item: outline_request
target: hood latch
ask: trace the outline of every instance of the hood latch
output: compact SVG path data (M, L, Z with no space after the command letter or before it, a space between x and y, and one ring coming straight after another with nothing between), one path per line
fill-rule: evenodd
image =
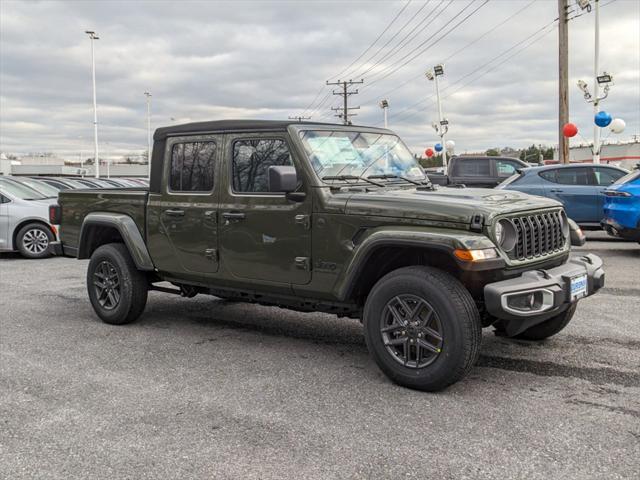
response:
M484 220L484 216L481 214L474 214L471 220L470 226L470 230L476 232L482 232L483 228Z

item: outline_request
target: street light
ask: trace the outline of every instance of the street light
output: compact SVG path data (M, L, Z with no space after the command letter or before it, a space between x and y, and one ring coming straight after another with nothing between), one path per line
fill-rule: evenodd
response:
M605 72L600 75L599 68L599 0L594 0L595 6L595 28L594 57L594 73L593 94L589 91L587 83L582 80L578 80L578 86L582 92L586 101L593 104L594 119L597 112L598 114L600 101L605 99L608 95L610 87L613 83L613 76ZM593 164L600 164L600 152L601 148L600 141L600 127L594 123L593 158ZM591 11L591 4L589 0L579 0L578 4L584 10ZM600 97L599 91L600 85L604 85L603 89L603 93Z
M89 36L91 43L92 80L93 92L94 128L94 155L95 173L95 177L99 178L100 174L99 169L98 134L97 113L96 86L95 66L94 45L94 40L98 40L99 38L94 31L84 31Z
M384 99L379 102L379 106L383 109L384 119L384 128L388 128L388 118L387 114L389 106L388 99Z
M145 91L144 94L146 98L147 110L147 125L148 133L147 137L148 143L148 176L150 181L151 171L151 162L152 148L151 125L151 98L152 94L149 91Z
M436 132L441 138L443 164L443 172L446 174L448 169L447 164L447 155L445 145L445 135L448 131L448 121L443 117L441 101L439 89L438 77L444 75L444 65L439 64L434 66L432 71L428 71L424 74L429 81L434 81L435 85L439 118L438 123L434 122L432 125Z

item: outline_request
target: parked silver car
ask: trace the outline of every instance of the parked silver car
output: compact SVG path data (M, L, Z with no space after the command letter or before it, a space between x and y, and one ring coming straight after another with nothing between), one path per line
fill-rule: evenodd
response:
M49 206L55 204L55 200L23 184L4 178L0 177L0 251L19 251L25 258L43 258L49 255L48 249L50 242L58 239L57 226L49 224Z

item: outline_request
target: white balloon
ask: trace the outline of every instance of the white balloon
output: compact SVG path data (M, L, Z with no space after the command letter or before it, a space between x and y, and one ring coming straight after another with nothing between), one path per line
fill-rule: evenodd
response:
M623 132L626 126L626 125L625 121L619 118L614 118L611 122L609 126L610 130L614 133L618 134Z
M453 150L455 147L455 142L451 140L447 140L449 141L446 141L445 146L447 150Z

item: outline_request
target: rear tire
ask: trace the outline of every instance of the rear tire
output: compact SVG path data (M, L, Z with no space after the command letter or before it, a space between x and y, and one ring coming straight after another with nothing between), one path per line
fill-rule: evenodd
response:
M556 334L563 330L570 322L575 312L578 303L576 302L562 313L546 321L534 326L515 336L512 338L536 341L543 340Z
M100 247L92 254L87 271L87 287L90 300L93 307L98 316L106 323L116 325L121 325L133 322L142 314L146 305L148 292L148 282L145 274L138 270L125 245L120 243L111 243Z
M49 244L54 240L54 236L50 229L45 225L38 223L30 223L21 228L16 237L16 246L21 255L26 258L33 259L38 259L45 258L50 256L48 249Z
M478 311L472 297L463 285L451 275L435 268L420 266L400 268L388 274L378 281L369 294L364 309L364 325L366 342L370 353L381 370L393 381L405 387L426 391L438 391L462 379L470 370L478 358L481 341L481 325Z

